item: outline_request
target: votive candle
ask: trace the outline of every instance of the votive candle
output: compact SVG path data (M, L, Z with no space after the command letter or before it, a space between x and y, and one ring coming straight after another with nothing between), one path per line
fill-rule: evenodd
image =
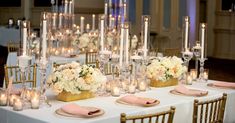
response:
M7 95L5 93L1 93L0 98L0 106L6 106L7 104Z
M13 108L13 110L18 111L24 110L23 109L23 105L22 101L18 98L16 99L14 99Z

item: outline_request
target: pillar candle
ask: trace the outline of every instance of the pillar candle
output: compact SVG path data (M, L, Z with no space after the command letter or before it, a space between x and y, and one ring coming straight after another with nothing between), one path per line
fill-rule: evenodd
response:
M80 28L82 34L84 31L84 18L83 15L80 19Z
M94 32L95 28L95 14L93 14L92 17L92 29Z
M124 3L123 6L123 14L125 20L127 16L127 10L126 3Z
M56 28L56 18L57 14L55 13L53 13L52 20L52 27L55 28Z
M104 13L107 18L108 10L108 5L109 4L105 3L105 12Z

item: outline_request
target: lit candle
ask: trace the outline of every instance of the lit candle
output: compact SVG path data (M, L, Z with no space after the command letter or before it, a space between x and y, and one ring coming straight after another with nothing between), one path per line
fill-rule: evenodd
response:
M111 92L112 96L120 96L120 89L119 88L115 86L115 87L112 88Z
M147 86L146 88L146 83L142 81L139 83L139 90L142 91L146 91L146 90Z
M64 7L64 13L67 14L68 5L68 1L66 0L65 0Z
M30 100L31 98L31 90L26 90L26 94L25 92L26 96L26 99Z
M27 46L27 22L25 21L23 21L23 37L22 35L23 39L23 56L26 56Z
M112 24L112 19L111 21L112 15L111 13L109 16L109 28L111 28Z
M190 74L193 80L196 80L197 78L197 73L196 69L191 69L190 72Z
M129 63L129 26L130 25L126 24L125 25L126 35L125 33L126 38L125 41L126 39L125 50L125 61L127 66Z
M184 42L185 46L184 45L185 50L188 49L188 40L189 26L189 18L187 15L185 18L185 38Z
M146 18L144 18L144 58L148 57L147 56L147 49L148 51L147 47L148 33L148 26L149 20L146 16Z
M136 87L136 86L132 84L128 86L128 92L132 94L135 93Z
M34 109L38 109L39 107L39 103L40 105L39 101L40 103L39 98L38 96L34 96L33 98L32 96L31 103L31 108Z
M127 80L125 80L121 82L122 88L123 90L127 90Z
M57 14L55 13L53 13L52 20L52 26L55 30L56 26L56 18Z
M58 27L61 28L62 28L62 22L63 14L61 12L59 15L59 23Z
M100 25L100 41L101 51L105 50L104 49L104 20L101 16Z
M12 106L13 106L14 100L18 98L16 95L10 95L9 101L9 105Z
M43 24L42 35L42 58L45 59L46 59L47 44L47 21L45 15L46 17L46 13L44 13L43 18L44 16L43 20Z
M13 110L18 111L24 110L23 109L23 105L22 101L18 98L16 99L14 99L13 108Z
M6 106L7 104L7 97L5 93L1 93L0 98L0 106Z
M123 16L124 14L124 19L126 19L127 15L127 10L126 3L124 3L123 6L123 14L124 12Z
M95 14L93 14L92 17L92 29L94 32L95 28Z
M108 82L106 84L106 91L109 92L111 91L111 84L112 83Z
M208 75L209 73L208 69L205 69L203 73L203 78L204 80L208 80Z
M89 32L90 28L90 24L87 24L86 27L86 31Z
M81 18L80 16L80 28L82 34L84 31L84 19L86 19L82 16Z
M56 56L59 55L59 51L57 50L55 50L55 54Z
M202 23L201 26L201 59L204 59L205 55L204 57L205 53L204 54L205 50L204 52L205 48L205 30L206 26L205 23Z
M185 83L191 85L192 83L192 79L191 75L187 75L187 79L186 82L188 83Z
M108 5L109 4L105 3L105 12L104 13L106 17L108 13Z
M121 27L121 33L120 37L121 35L120 40L121 38L120 43L120 58L119 62L120 68L123 64L123 50L124 36L124 27Z
M70 1L69 4L69 14L72 14L72 1Z

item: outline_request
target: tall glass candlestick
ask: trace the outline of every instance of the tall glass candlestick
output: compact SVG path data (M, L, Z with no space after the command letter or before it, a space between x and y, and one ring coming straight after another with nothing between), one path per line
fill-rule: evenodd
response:
M207 61L206 54L206 25L205 23L201 23L200 26L200 35L201 47L201 51L200 64L200 68L199 81L204 82L205 82L204 73L204 63L206 59Z
M149 35L150 34L149 31L150 17L150 16L144 15L143 18L143 39L144 43L143 50L144 57L146 60L147 56L148 49Z
M124 26L122 23L121 27L121 31L120 40L120 57L119 61L120 69L122 67L123 63L123 51L124 37Z
M184 30L184 50L185 50L189 48L189 35L188 37L189 33L189 30L190 20L189 16L186 16L184 19L184 27L185 25Z
M129 38L129 24L127 23L126 22L124 26L125 30L125 64L128 65L129 63L129 43L130 45L129 41L130 43Z

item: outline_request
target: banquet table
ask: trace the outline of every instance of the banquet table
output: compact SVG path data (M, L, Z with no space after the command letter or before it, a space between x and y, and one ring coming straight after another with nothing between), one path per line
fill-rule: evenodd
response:
M54 56L50 56L49 60L51 61L48 64L47 71L47 75L49 75L52 71L53 70L52 67L54 62L57 63L66 63L74 61L79 62L82 64L86 63L85 62L85 54L80 54L76 57L71 57L70 59L70 57ZM17 65L18 60L17 62L16 58L17 60L17 52L10 52L8 55L6 64L9 66L13 66ZM40 73L38 69L37 70L37 85L40 85ZM32 61L31 63L33 64L35 63L35 59L33 56Z
M22 111L13 111L11 107L0 107L0 123L111 123L109 122L115 123L119 123L120 115L122 113L126 113L127 115L142 114L158 112L165 110L168 110L170 106L175 106L176 110L174 118L174 123L192 123L193 105L194 99L199 99L199 101L207 100L222 96L223 92L228 94L226 105L224 120L224 123L235 123L235 118L233 113L235 113L235 104L234 106L235 98L235 89L228 89L209 87L208 88L207 83L197 83L193 83L193 85L187 85L187 87L197 89L206 90L209 92L207 96L199 97L184 96L180 95L175 95L168 92L174 88L174 86L168 87L156 88L152 88L150 90L143 92L139 92L134 95L136 95L145 97L158 99L160 102L160 104L152 107L141 107L130 105L126 105L117 103L116 100L121 97L114 97L110 96L104 97L98 97L82 100L71 102L62 102L55 100L55 96L49 89L47 92L49 98L52 105L52 107L43 106L37 110L29 109L25 109ZM92 106L100 108L105 111L104 115L92 118L77 118L60 116L55 113L55 110L59 108L68 103L75 103L82 106ZM209 80L209 83L215 81Z

